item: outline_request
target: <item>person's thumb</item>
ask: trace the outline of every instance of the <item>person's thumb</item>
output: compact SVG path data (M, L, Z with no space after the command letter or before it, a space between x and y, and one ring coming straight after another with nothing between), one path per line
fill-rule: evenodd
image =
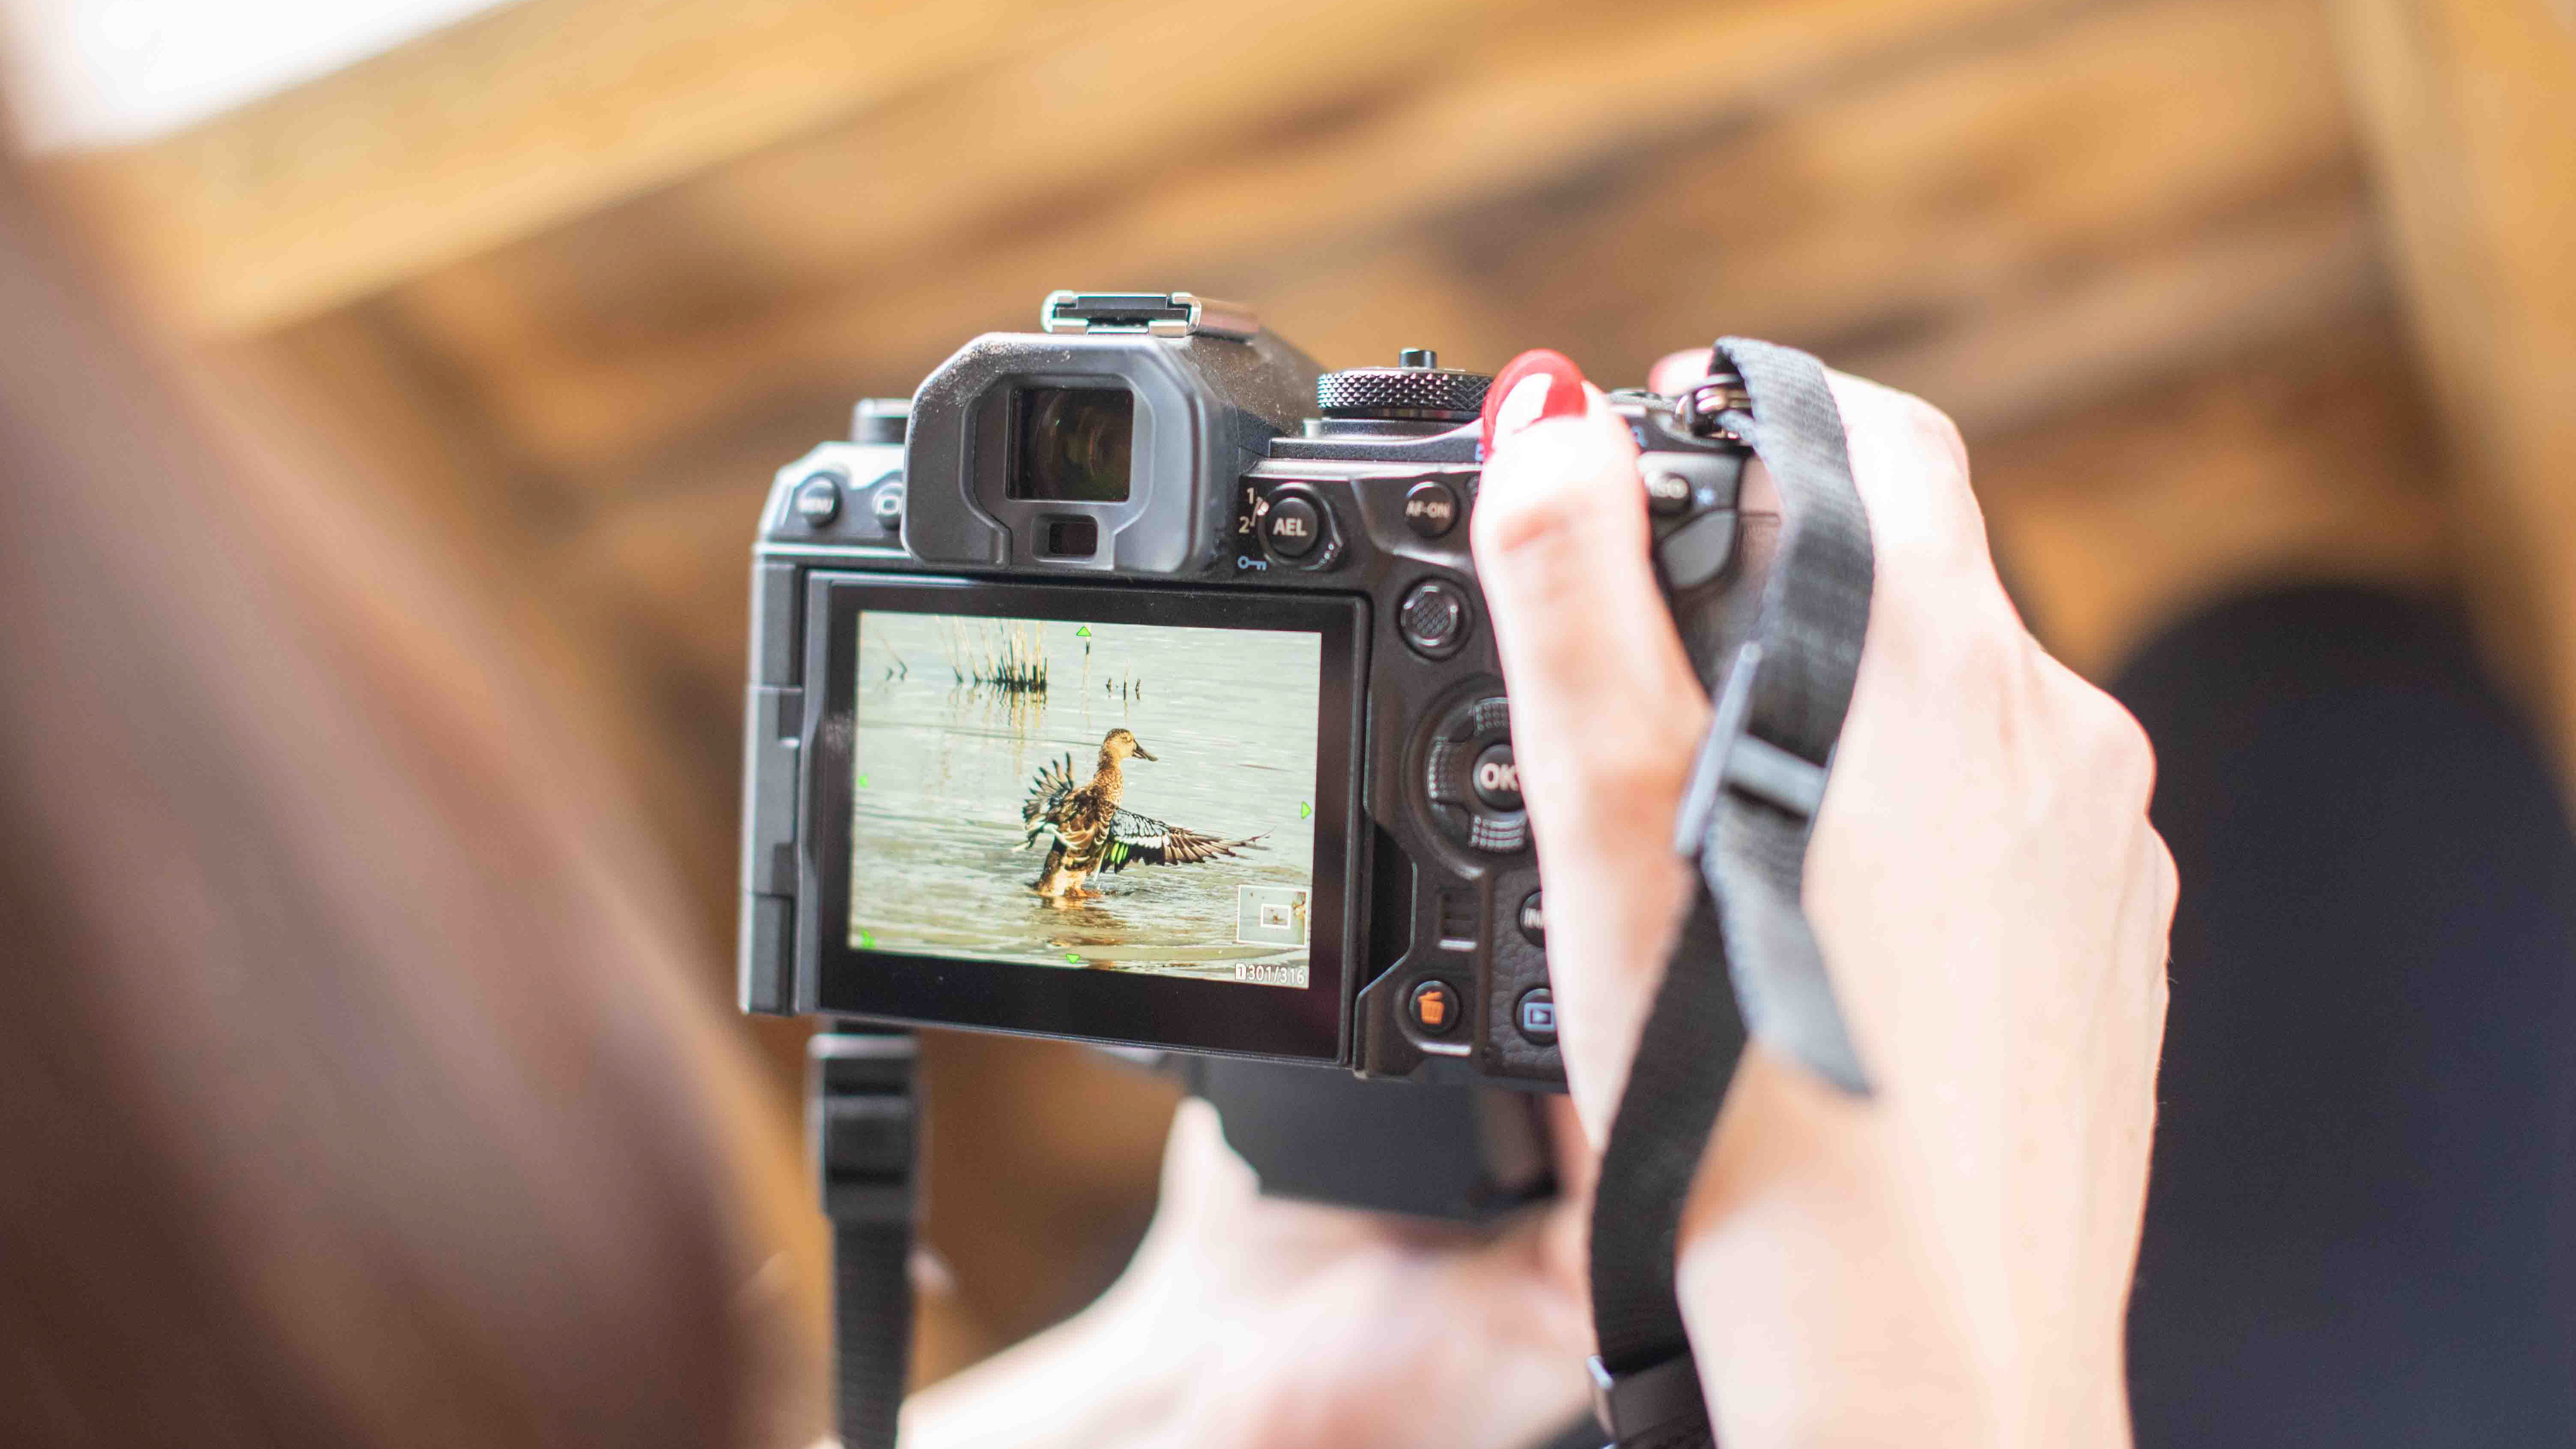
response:
M1542 866L1547 945L1570 1083L1594 1141L1602 1141L1683 895L1684 875L1669 846L1673 813L1708 711L1652 573L1648 517L1629 429L1569 360L1554 352L1532 352L1507 367L1489 391L1485 419L1487 458L1472 521L1472 544L1502 658L1522 788Z

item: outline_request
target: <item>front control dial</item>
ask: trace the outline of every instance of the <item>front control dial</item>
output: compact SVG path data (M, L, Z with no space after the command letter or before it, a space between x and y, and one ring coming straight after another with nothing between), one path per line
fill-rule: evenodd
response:
M1303 484L1289 483L1273 486L1256 511L1255 529L1267 558L1284 567L1312 571L1332 567L1341 550L1331 508L1316 490Z

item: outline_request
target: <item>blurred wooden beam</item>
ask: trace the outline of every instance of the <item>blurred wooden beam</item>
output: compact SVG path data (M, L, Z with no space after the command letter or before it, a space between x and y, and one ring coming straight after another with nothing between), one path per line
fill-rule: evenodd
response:
M493 416L553 472L613 480L674 441L744 424L749 413L799 389L903 386L976 329L1025 325L1036 298L1114 259L1128 283L1251 289L1274 323L1326 357L1370 354L1430 319L1458 327L1430 339L1473 361L1500 363L1513 339L1624 330L1623 349L1645 355L1644 324L1681 317L1814 340L1883 342L1891 320L1947 327L2040 276L2068 277L2262 218L2279 193L2302 205L2321 187L2357 208L2357 178L2324 21L2311 0L2133 0L2120 4L1838 3L1556 11L1443 36L1436 62L1385 84L1366 57L1315 60L1350 103L1294 125L1231 96L1068 98L1008 69L862 118L827 144L852 162L844 195L759 181L794 170L782 154L653 200L646 212L535 240L403 288L394 305L487 383ZM652 326L656 279L689 273L679 265L603 278L617 237L723 227L729 215L777 216L784 195L807 197L797 230L834 238L835 266L783 260L779 289ZM1034 158L1025 146L930 150L944 117L994 126L995 134L1109 137ZM859 156L908 176L938 168L952 178L879 196ZM1430 281L1380 295L1328 294L1354 273ZM2319 273L2349 292L2353 268L2340 261ZM1306 307L1294 297L1305 278L1328 279Z
M2373 162L2413 331L2457 460L2466 470L2467 540L2490 615L2505 631L2505 658L2536 663L2536 684L2555 705L2563 758L2576 759L2576 7L2539 0L2335 0L2348 80Z
M1012 234L852 279L834 292L620 340L586 334L541 278L565 242L539 242L405 289L391 305L463 361L499 425L571 489L557 504L579 525L558 560L587 593L626 600L671 667L696 679L706 719L730 718L742 627L735 598L742 524L773 468L838 423L858 391L908 391L920 371L983 325L1021 326L1047 279L1095 271L1102 256L1153 258L1145 276L1201 256L1200 286L1243 286L1272 323L1326 360L1366 358L1401 343L1436 345L1459 363L1493 365L1533 340L1571 347L1606 380L1633 378L1688 325L1780 335L1941 401L1982 447L2290 336L2314 336L2384 312L2385 285L2322 14L2305 0L2139 0L2028 24L1806 93L1800 105L1626 147L1569 193L1543 175L1509 195L1378 226L1353 217L1386 201L1283 193L1251 214L1188 215L1146 193L1034 235ZM2195 468L2210 446L2176 431L2131 467L2077 476L2106 495ZM2111 639L2134 606L2080 606L2087 638ZM2384 390L2378 400L2412 418L2412 399ZM2288 462L2259 487L2298 487ZM1139 208L1171 228L1134 223Z
M880 106L932 122L912 143L871 154L928 193L965 193L989 206L994 161L1040 177L1084 154L1110 152L1133 114L1176 106L1197 111L1229 98L1248 110L1313 113L1316 93L1436 68L1445 49L1490 26L1547 13L1535 0L1235 0L1220 14L1168 0L524 0L173 137L55 165L75 204L94 211L166 314L206 331L250 332L311 314ZM1731 10L1729 30L1755 46L1751 61L1922 34L2036 0L1763 0ZM1063 124L1022 131L993 126L977 104L993 77L1025 90L1005 103L1073 97ZM1633 104L1660 105L1659 84L1729 59L1645 64ZM1650 42L1666 23L1648 6L1603 16ZM864 169L815 178L817 185L886 184ZM1564 112L1545 95L1512 98L1517 108Z
M916 90L937 87L996 52L1059 43L1115 0L524 0L168 138L53 163L74 204L94 211L165 312L200 330L244 333L302 317Z

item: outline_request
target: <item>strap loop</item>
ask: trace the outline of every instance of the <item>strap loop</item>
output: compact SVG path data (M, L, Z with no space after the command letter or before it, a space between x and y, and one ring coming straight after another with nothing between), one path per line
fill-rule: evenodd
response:
M1687 1352L1623 1374L1609 1370L1598 1355L1589 1360L1595 1416L1617 1446L1650 1445L1672 1449L1712 1444L1708 1415L1693 1358Z

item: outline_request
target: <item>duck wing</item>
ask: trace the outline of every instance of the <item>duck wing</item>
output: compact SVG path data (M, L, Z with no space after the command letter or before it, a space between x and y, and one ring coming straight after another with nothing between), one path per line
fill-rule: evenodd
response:
M1067 803L1079 790L1072 773L1072 759L1069 753L1061 759L1044 765L1033 778L1023 804L1022 818L1028 833L1023 846L1032 845L1049 825L1060 822L1067 812Z
M1225 839L1182 828L1121 808L1109 820L1109 839L1101 861L1104 868L1116 871L1132 863L1161 864L1193 863L1238 854L1241 849L1255 845L1263 836Z

